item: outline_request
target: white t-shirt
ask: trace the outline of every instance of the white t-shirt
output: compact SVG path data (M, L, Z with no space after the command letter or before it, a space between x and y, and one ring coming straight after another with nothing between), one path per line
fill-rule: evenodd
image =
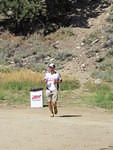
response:
M61 75L55 71L52 75L50 72L47 72L44 79L47 81L47 89L51 91L57 91L57 83L54 84L54 80L58 80L56 81L62 80L61 77Z

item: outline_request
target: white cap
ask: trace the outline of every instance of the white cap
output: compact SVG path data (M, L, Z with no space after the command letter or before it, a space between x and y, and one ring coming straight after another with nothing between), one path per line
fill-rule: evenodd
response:
M50 63L52 64L49 64L49 67L55 68L55 64L54 63Z

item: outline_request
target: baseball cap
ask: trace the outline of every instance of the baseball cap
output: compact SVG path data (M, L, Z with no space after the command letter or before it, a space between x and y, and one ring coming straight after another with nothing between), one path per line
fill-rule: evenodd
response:
M52 64L49 64L49 67L55 68L55 64L54 63L50 63Z

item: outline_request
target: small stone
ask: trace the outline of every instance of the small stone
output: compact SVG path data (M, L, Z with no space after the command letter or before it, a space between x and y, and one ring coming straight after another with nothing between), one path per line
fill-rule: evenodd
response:
M80 66L81 70L82 71L86 71L86 64L83 64Z
M86 44L82 42L81 45L82 46L84 46Z
M94 81L96 85L100 85L102 82L102 80L101 79L97 79Z
M79 49L82 47L78 46L75 48Z
M52 58L51 57L50 62L53 62L54 60L54 58Z

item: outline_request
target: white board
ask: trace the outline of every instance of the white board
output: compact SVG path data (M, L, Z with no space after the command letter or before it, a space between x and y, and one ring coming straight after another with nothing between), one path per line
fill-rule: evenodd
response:
M37 91L30 91L30 96L31 104L31 108L34 108L43 107L43 91L41 90Z

